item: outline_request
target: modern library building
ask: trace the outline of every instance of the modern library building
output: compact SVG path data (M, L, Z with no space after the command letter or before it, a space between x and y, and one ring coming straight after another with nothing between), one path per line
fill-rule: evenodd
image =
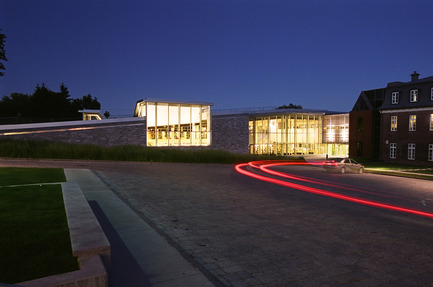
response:
M222 149L235 152L259 154L294 155L323 154L347 156L349 139L349 114L301 109L282 109L272 108L225 110L211 111L212 103L160 100L162 99L146 99L137 101L134 116L146 118L146 146L198 146Z

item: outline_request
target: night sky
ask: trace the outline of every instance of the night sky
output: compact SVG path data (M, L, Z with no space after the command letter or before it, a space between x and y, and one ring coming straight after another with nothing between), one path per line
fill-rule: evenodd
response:
M433 0L396 0L376 1L346 0L253 1L203 0L199 1L89 0L0 0L0 27L6 36L6 54L7 58L5 76L0 78L0 98L13 92L32 93L37 84L45 83L51 90L58 91L62 82L68 87L72 98L78 98L90 93L101 102L103 112L107 110L113 115L132 115L137 99L154 98L215 103L213 109L278 106L291 103L311 109L323 109L346 112L350 111L361 91L385 87L389 81L410 81L410 74L415 70L421 74L420 78L433 75Z

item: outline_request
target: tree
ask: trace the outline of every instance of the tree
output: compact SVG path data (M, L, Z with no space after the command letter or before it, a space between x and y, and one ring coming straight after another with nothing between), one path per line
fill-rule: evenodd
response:
M72 105L76 111L84 109L92 109L99 110L101 106L97 98L96 97L92 97L91 94L88 94L88 95L81 97L83 98L74 99L72 103Z
M5 41L6 37L5 34L4 34L0 32L0 72L0 76L4 76L4 72L1 71L6 69L4 65L1 61L7 61L5 50ZM0 31L2 30L0 27Z
M111 115L109 111L105 111L104 114L104 115L107 120L110 116Z
M12 117L16 118L16 122L42 122L51 121L74 120L81 119L81 115L77 110L88 109L100 109L100 104L97 99L88 94L80 99L71 99L68 89L63 83L60 86L60 92L51 91L43 82L41 85L37 85L32 95L13 93L9 96L2 97L0 101L0 118L8 118ZM6 121L10 121L10 119L3 119Z
M300 105L295 105L291 103L288 105L283 105L276 108L277 109L302 109L302 106Z
M72 117L72 109L70 108L71 102L69 93L63 83L60 88L61 92L56 92L52 91L46 87L43 82L42 86L37 85L31 99L32 108L33 106L32 116L35 117L47 120L62 119L66 119Z
M0 117L19 117L22 115L28 114L30 106L30 99L29 95L25 94L17 93L13 93L9 96L11 97L5 96L3 96L0 102Z
M87 95L82 97L83 108L86 109L94 109L99 110L101 106L96 97L92 97L91 94L89 94Z

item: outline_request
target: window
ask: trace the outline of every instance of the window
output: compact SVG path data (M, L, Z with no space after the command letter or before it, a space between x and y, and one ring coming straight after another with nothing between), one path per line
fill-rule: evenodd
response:
M357 142L357 156L363 156L363 142Z
M409 131L416 131L416 115L410 115L409 118Z
M418 90L411 90L410 93L410 102L417 102L418 100Z
M391 116L391 131L397 131L397 116Z
M415 143L409 143L408 146L408 159L411 160L415 160Z
M147 133L146 146L208 146L211 144L210 115L210 105L205 105L189 103L161 102L143 101L139 108L143 110L139 114L146 116Z
M428 161L433 161L433 144L429 144L428 157Z
M358 132L362 132L364 128L363 122L363 118L362 117L358 117L357 121L358 131Z
M392 104L398 104L399 102L399 92L392 92Z
M432 131L433 131L433 114L431 114L430 117L430 126L429 130Z
M395 159L396 158L397 144L395 143L390 143L390 157L391 159Z

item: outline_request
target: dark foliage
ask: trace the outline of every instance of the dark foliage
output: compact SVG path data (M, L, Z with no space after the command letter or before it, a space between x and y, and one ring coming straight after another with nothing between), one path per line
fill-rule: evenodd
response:
M5 34L1 33L0 32L0 76L4 76L4 72L1 71L6 69L5 68L4 64L1 61L7 61L5 50L5 42L6 38ZM0 27L0 31L2 30Z
M291 103L288 105L283 105L276 108L277 109L302 109L302 106L300 105L295 105Z
M89 94L77 99L71 99L67 87L62 83L60 86L60 91L56 92L49 89L44 84L36 86L34 93L30 95L19 93L13 93L9 96L3 96L0 101L0 123L4 124L45 122L54 121L58 121L77 120L81 119L81 115L78 111L82 109L100 109L100 104L97 99Z

